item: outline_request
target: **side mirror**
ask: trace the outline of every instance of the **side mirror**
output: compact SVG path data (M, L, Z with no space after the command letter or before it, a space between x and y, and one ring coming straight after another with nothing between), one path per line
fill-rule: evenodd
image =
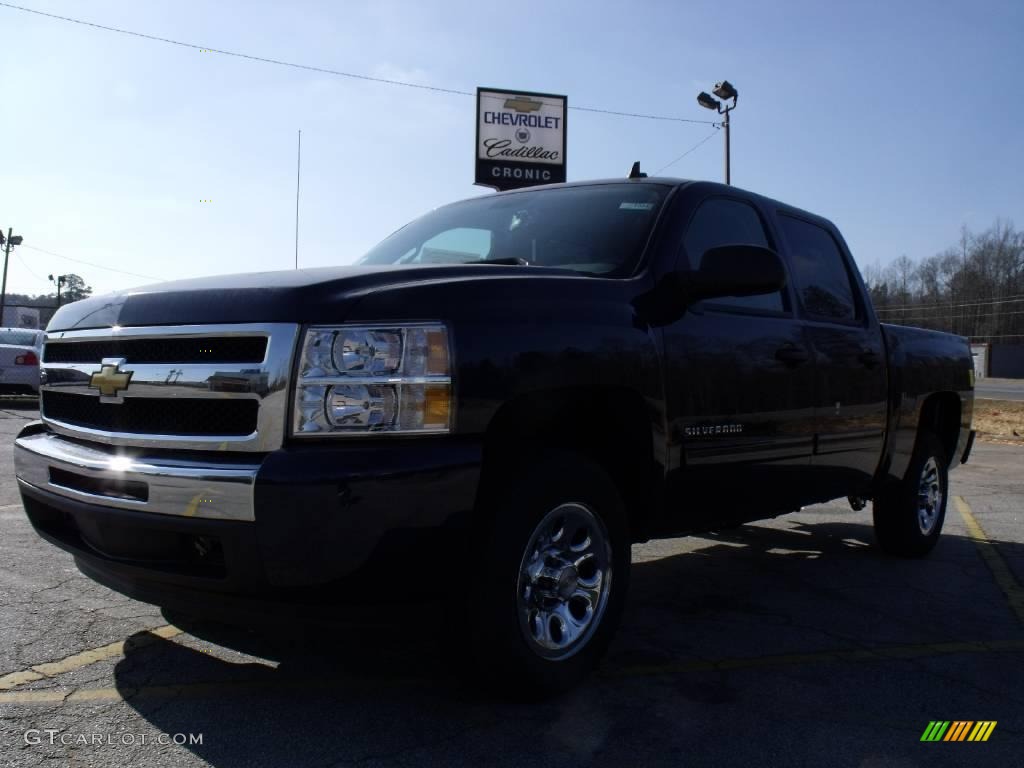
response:
M773 250L759 246L737 244L717 247L707 250L701 260L701 268L695 271L683 270L667 272L652 289L636 297L633 302L641 321L657 327L675 322L684 315L690 305L701 300L733 296L769 295L785 286L785 272L780 258Z
M712 248L703 253L699 270L687 273L688 293L693 300L699 300L733 296L739 297L769 294L779 290L785 285L785 274L781 260L773 250L760 246L740 244L734 244Z

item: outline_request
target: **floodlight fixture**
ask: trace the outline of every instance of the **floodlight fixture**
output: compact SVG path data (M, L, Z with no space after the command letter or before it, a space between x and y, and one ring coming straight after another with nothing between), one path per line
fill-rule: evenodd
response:
M703 91L697 96L697 101L699 105L707 109L718 111L720 111L721 103L709 94Z
M737 99L738 93L734 86L726 80L724 80L715 84L713 91L714 94L723 100Z

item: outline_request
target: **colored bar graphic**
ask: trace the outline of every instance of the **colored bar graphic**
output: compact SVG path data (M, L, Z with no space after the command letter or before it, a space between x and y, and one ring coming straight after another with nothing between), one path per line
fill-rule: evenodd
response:
M978 722L968 738L968 741L987 741L992 732L993 731L997 721L978 721Z
M930 721L919 741L926 742L933 742L942 741L953 742L972 741L979 742L988 740L998 721Z
M922 736L920 741L937 741L941 740L946 731L949 726L949 721L931 721Z
M966 736L969 729L973 724L973 721L954 721L944 740L945 741L962 741Z

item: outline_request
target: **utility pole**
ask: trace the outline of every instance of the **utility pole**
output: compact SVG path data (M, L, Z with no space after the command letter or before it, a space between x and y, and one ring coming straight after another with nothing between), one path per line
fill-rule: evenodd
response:
M730 141L730 114L731 108L724 109L724 118L723 122L725 146L724 166L725 172L725 184L731 185Z
M697 97L698 105L711 110L715 110L720 114L724 114L723 124L725 143L725 155L724 159L725 181L727 185L731 184L730 126L730 112L735 108L738 101L738 91L732 84L724 80L715 84L713 92L722 100L721 102L707 93L702 91ZM725 102L732 101L731 107Z
M298 270L298 246L299 224L299 197L301 173L301 130L298 130L298 136L297 159L297 175L296 198L296 212L295 235L295 269Z
M0 286L0 325L2 325L6 303L6 283L8 267L9 254L12 246L20 245L23 240L22 236L14 236L12 233L12 228L9 228L6 239L0 229L0 245L4 245L4 260L2 282Z

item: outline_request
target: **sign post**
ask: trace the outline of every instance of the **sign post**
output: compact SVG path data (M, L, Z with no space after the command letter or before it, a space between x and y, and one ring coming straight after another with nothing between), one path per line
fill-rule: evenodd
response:
M566 182L566 122L567 96L478 87L475 168L475 184L505 190L542 184Z

